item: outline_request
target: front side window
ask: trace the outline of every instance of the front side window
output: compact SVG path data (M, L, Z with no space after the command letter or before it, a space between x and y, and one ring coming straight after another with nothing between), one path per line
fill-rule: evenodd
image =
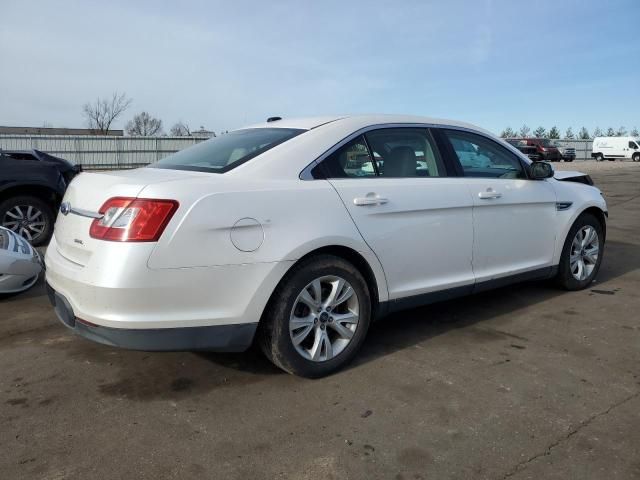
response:
M234 131L211 139L173 154L149 166L153 168L158 168L199 171L217 173L224 173L282 143L306 131L299 129L277 128L254 128Z
M405 178L446 176L445 169L441 159L438 155L427 129L411 128L390 128L371 131L359 136L327 157L321 164L326 178L361 178L382 177Z
M451 145L466 177L479 177L512 179L527 178L523 167L518 157L494 141L480 135L468 132L449 130L444 130L445 134Z
M631 141L629 143L629 148L633 149L635 149L633 150L638 149L638 146L635 142Z

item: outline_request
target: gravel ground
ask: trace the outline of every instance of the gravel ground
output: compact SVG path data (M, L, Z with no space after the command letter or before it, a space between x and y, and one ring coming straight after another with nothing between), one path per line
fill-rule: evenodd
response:
M555 167L589 171L610 205L606 253L597 283L583 292L562 292L546 284L528 283L394 315L373 325L362 353L351 367L328 378L312 381L284 374L255 352L240 354L151 353L126 351L92 343L69 333L54 317L41 284L23 294L0 299L0 479L95 479L110 478L161 479L448 479L640 479L640 164L576 162Z
M594 160L577 161L571 162L556 162L552 163L555 170L567 170L571 171L576 170L591 174L592 173L621 172L640 172L640 163L629 161L609 161L597 162Z

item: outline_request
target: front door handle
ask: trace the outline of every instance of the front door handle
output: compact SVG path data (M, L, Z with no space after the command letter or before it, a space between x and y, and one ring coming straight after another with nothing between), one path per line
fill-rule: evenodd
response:
M492 189L487 189L487 190L483 192L479 192L479 194L478 195L480 199L497 199L502 197L502 194L499 192L497 192Z
M361 206L380 205L388 203L388 199L381 197L374 192L370 192L364 197L358 197L354 198L353 203L357 206Z

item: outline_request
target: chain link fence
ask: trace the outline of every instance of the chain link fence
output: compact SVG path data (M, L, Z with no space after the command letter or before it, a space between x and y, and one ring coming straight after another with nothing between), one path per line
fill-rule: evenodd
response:
M586 160L591 159L592 148L593 140L579 140L555 140L554 142L563 147L571 147L575 149L576 153L576 160Z

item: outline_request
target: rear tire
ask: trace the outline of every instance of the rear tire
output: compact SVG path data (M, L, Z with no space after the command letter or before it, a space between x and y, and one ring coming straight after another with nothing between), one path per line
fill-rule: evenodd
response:
M0 225L11 230L20 235L27 240L34 246L40 246L48 242L52 234L55 220L55 216L53 210L49 205L39 198L34 196L18 196L7 199L0 203Z
M604 160L604 155L603 157L602 153L597 153L594 158L595 158L596 161L600 162Z
M371 319L371 296L366 282L362 275L352 264L337 256L323 254L306 259L293 267L284 277L274 292L263 315L258 332L258 342L265 355L277 366L290 373L309 378L318 378L328 375L345 366L355 357L365 339ZM331 300L335 297L339 300L347 295L347 299L332 306ZM353 288L350 296L348 287ZM346 282L340 288L340 281ZM337 292L331 296L334 288Z
M603 257L605 240L602 225L596 217L589 213L584 213L577 218L569 231L562 250L556 281L560 287L570 291L581 290L588 287L594 280L599 270Z

